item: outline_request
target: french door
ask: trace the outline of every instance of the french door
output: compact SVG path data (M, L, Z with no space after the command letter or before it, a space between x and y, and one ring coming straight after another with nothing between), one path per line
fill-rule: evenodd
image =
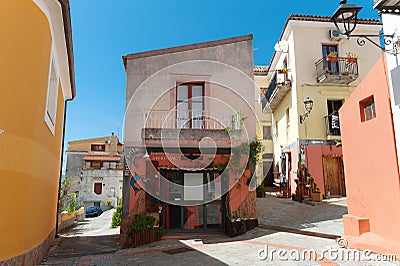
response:
M204 92L204 83L183 83L177 85L177 97L176 102L177 106L177 113L176 118L177 124L177 128L188 128L199 129L204 128L204 117L203 113L204 107L204 98L203 100Z
M330 70L331 74L339 74L339 69L338 56L335 61L329 61L325 60L324 62L325 66L324 64L325 69L326 69ZM338 49L337 45L322 45L322 54L324 58L327 58L328 54L336 52L338 55Z

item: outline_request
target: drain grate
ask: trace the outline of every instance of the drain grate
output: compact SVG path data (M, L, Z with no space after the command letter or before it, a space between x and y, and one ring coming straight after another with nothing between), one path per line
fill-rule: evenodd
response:
M193 249L188 247L181 247L183 248L179 248L163 251L161 251L167 254L173 255L176 254L184 253L186 252L193 251Z

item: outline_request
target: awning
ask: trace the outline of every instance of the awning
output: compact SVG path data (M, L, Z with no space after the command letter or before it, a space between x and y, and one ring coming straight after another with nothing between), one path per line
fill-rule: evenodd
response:
M218 168L213 167L211 168L195 168L177 167L168 167L162 166L158 168L159 170L174 171L200 171L204 172L208 171L218 171Z
M100 156L90 155L86 155L84 158L85 161L113 161L118 162L120 161L120 157L116 156Z

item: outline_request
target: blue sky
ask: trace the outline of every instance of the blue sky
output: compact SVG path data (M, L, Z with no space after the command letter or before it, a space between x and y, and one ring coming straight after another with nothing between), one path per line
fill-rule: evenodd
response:
M156 1L120 0L71 0L71 9L77 94L76 100L69 102L66 135L66 141L110 135L113 132L122 134L125 103L125 73L121 57L122 55L150 50L213 40L249 34L254 34L253 45L255 49L254 54L255 65L268 65L273 53L273 46L278 41L286 20L290 14L301 14L331 16L339 5L340 0L289 0L283 1L263 0L257 1L229 0L218 0L187 1L180 0ZM348 1L364 7L360 14L361 18L378 18L377 11L372 9L373 0L350 0Z

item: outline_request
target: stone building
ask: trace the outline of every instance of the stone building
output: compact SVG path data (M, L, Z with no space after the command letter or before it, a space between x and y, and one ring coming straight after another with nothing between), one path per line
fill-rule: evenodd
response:
M78 201L85 207L94 205L102 208L103 210L108 208L109 203L116 207L118 199L122 197L122 177L123 173L122 166L122 151L123 145L119 142L118 137L113 134L111 136L73 141L68 143L66 170L65 178L72 177L71 185L67 193L70 194L76 194ZM107 201L112 201L110 202L106 204Z

